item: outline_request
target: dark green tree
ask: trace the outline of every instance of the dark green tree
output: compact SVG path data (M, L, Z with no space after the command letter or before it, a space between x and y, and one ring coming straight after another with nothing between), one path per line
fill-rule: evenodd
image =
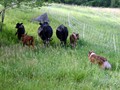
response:
M21 3L23 2L27 5L32 6L36 7L34 6L40 6L38 7L42 6L42 5L44 2L44 0L0 0L0 4L3 5L3 9L0 11L1 17L0 30L1 32L2 30L2 28L4 21L6 9L10 8L14 6L16 6L20 7Z
M111 6L112 8L115 4L115 0L111 0Z

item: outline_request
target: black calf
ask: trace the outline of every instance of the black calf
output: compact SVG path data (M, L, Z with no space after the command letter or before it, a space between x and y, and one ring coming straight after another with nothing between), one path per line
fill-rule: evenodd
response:
M21 40L22 34L26 33L25 32L25 29L23 23L17 23L15 28L17 28L17 32L14 34L18 36L18 40Z
M42 39L44 44L49 44L50 41L53 34L53 30L52 30L51 26L48 26L50 25L46 22L42 23L40 23L40 27L38 29L38 34L41 38Z
M65 25L61 25L57 28L56 33L56 34L58 38L61 42L61 44L65 44L66 46L66 42L68 35L68 31L67 27L63 26Z

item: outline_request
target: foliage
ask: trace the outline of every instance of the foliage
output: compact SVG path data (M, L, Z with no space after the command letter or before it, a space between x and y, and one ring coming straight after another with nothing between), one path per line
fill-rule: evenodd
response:
M1 4L5 7L9 7L10 6L11 7L13 5L18 5L19 6L23 1L26 5L33 6L41 6L44 0L1 0L0 3Z
M69 4L75 4L80 5L84 5L87 6L85 5L92 6L105 7L120 7L120 1L118 0L51 0L51 1L64 3Z
M0 12L1 16L1 20L3 21L0 21L0 31L2 31L2 28L5 16L6 9L10 8L14 8L12 7L16 6L20 7L21 3L25 2L23 3L26 5L32 7L41 7L43 5L43 1L45 0L1 0L0 2L1 6L2 4L4 8L0 11L1 13Z

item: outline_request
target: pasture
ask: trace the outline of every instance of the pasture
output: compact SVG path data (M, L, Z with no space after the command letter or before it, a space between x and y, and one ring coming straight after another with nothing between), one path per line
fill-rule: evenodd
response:
M120 75L119 71L120 67L120 31L119 33L120 27L120 9L108 8L100 8L77 6L72 5L72 6L60 4L50 4L52 5L40 7L40 9L36 8L31 8L24 6L20 8L8 9L6 12L5 20L3 30L0 34L0 89L3 90L61 90L116 90L120 89ZM47 11L48 16L50 20L50 24L54 31L54 33L52 37L51 46L44 48L41 40L37 33L37 30L39 26L38 22L33 21L33 19ZM76 32L80 34L80 39L76 48L72 50L69 44L69 37L67 43L67 47L60 47L60 42L56 36L56 28L61 24L67 25L69 32L69 36L72 32ZM35 49L27 47L23 47L21 43L18 43L17 38L15 35L16 30L15 26L17 22L23 22L27 33L30 35L34 36L35 40ZM106 57L112 66L112 70L102 70L96 65L91 65L88 59L88 51L92 50L98 54L102 56Z

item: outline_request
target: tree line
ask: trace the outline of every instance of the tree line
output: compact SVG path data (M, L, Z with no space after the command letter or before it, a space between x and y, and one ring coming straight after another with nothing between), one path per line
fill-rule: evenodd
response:
M45 1L46 2L52 3L53 2L57 3L72 4L81 5L88 6L103 7L120 7L120 0L0 0L0 5L3 5L3 9L1 10L0 11L0 15L1 19L0 24L0 31L2 31L2 28L5 16L5 12L7 8L12 8L10 7L16 6L20 7L21 3L25 3L24 4L32 7L36 7L39 6L39 7L43 5Z
M44 0L46 1L58 3L72 4L81 5L88 6L101 7L120 7L120 0Z

